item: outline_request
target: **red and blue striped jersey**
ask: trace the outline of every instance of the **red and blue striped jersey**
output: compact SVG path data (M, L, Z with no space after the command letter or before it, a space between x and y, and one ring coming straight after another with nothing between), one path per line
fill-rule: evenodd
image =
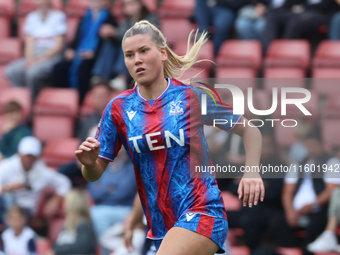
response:
M207 98L208 115L202 115L200 103L202 90L182 83L174 79L167 78L168 82L167 88L152 104L140 94L138 86L121 94L112 100L105 109L98 127L96 138L101 144L99 156L112 162L123 144L134 166L138 191L147 220L149 230L148 238L161 239L183 214L190 213L199 213L220 218L226 218L223 201L215 178L192 178L190 172L193 165L212 165L208 148L203 132L203 125L212 125L214 119L225 119L234 125L220 125L219 128L230 131L240 119L241 115L233 115L231 106L224 103L215 105L212 99Z

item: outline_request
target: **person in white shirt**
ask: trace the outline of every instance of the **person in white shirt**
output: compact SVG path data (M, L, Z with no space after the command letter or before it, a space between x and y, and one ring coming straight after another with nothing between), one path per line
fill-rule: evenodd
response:
M7 216L7 225L9 226L1 235L2 245L0 253L2 255L37 255L36 249L36 245L35 241L36 235L34 231L26 225L27 221L27 218L24 211L18 206L14 206L9 209Z
M323 145L318 131L311 131L306 137L304 142L308 152L308 156L298 165L293 166L287 174L284 182L282 198L284 210L284 214L278 216L275 221L277 225L278 232L274 233L281 247L295 247L299 245L292 229L300 227L305 228L306 234L304 241L305 246L313 241L322 233L326 226L327 222L327 215L328 205L333 190L340 185L340 169L339 171L340 162L339 158L333 157L329 155L323 150ZM311 253L303 246L305 255Z
M30 136L26 136L20 142L18 148L18 153L4 160L0 164L0 194L2 195L7 193L13 196L14 203L26 210L30 215L34 216L37 211L38 202L43 191L47 188L53 188L55 191L55 195L51 198L48 201L44 208L44 217L50 217L55 215L64 197L71 188L71 182L67 177L50 168L42 161L39 158L41 154L41 143L37 138Z
M27 16L24 28L25 36L25 44L24 57L18 60L13 61L6 66L5 74L14 86L26 86L30 88L32 92L33 98L37 95L39 86L44 79L49 78L52 72L54 65L62 59L61 53L64 46L64 36L67 31L66 15L61 11L52 9L51 4L51 0L35 0L38 9Z

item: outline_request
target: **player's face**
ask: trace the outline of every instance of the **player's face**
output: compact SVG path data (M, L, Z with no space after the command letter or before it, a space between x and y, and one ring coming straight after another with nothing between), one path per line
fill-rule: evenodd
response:
M153 84L160 76L164 77L163 70L163 64L167 59L167 55L166 51L164 47L159 47L146 35L136 35L126 39L123 43L123 50L125 58L125 64L128 69L130 74L135 81L140 85L147 86Z

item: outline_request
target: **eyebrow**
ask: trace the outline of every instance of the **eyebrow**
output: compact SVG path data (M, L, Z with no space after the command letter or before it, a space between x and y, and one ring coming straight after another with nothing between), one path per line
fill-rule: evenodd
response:
M148 45L142 45L142 46L137 49L137 50L141 50L143 48L148 47ZM127 53L134 52L132 50L128 50L123 53Z

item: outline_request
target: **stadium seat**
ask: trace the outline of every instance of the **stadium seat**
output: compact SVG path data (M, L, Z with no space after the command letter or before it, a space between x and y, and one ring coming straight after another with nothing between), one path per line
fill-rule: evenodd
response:
M310 59L310 43L306 40L285 40L279 39L281 40L275 40L271 43L269 47L264 61L264 65L266 68L271 67L290 67L301 68L305 70L309 69Z
M275 131L275 137L277 144L281 147L287 148L291 146L293 143L297 141L297 139L294 132L294 127L284 127L281 125L281 121L275 121L274 127ZM292 125L295 123L291 122L288 122L284 124L287 125Z
M314 56L313 61L312 63L314 68L340 68L340 43L339 41L327 40L323 40L318 46Z
M0 0L0 16L4 16L10 18L12 18L14 16L15 12L15 0Z
M278 253L282 255L302 255L303 253L301 249L299 248L292 248L282 247L278 247L277 250Z
M2 113L4 105L12 101L15 101L19 103L23 109L25 118L30 114L31 110L31 94L29 89L28 88L20 87L13 88L9 87L11 88L5 88L1 89L0 94L0 114Z
M0 89L4 88L8 88L11 87L11 83L10 82L5 75L4 71L5 67L6 66L0 66Z
M265 68L264 73L263 88L267 90L271 93L273 88L277 86L278 90L279 92L281 87L297 87L304 88L306 87L305 76L305 71L301 68Z
M35 103L34 108L34 115L64 116L68 116L73 118L77 115L79 106L78 105L79 99L79 95L77 90L68 88L43 88L40 92Z
M197 68L192 68L184 73L182 77L179 79L185 83L190 83L191 85L192 80L190 79L204 79L209 78L209 70L205 69Z
M195 1L193 0L184 0L186 1L180 0L164 0L159 10L159 14L161 18L190 18L193 14L194 13ZM184 31L180 31L181 34Z
M8 63L21 57L21 47L20 42L18 39L14 38L1 38L0 41L0 65L3 65L8 64Z
M1 17L0 15L0 38L6 38L10 37L10 21L8 17Z
M241 200L240 200L235 196L229 192L223 191L221 192L224 203L225 209L227 211L238 211L240 210L242 206L241 204Z
M216 79L216 83L226 83L230 84L235 85L241 89L241 90L246 91L248 87L255 88L256 86L256 72L254 69L250 68L243 68L217 67L215 75Z
M59 218L54 218L50 220L49 219L48 226L48 238L53 246L53 244L54 244L57 239L58 236L64 225L65 219L64 217L57 217Z
M340 74L340 68L314 68L312 74L312 89L314 90L321 95L330 95L334 93L339 93L340 91L340 86L339 82Z
M73 41L76 35L77 29L80 22L80 18L76 17L69 17L71 18L67 18L67 25L68 27L66 37L66 42L69 44Z
M327 119L323 119L321 123L322 132L322 139L325 146L325 149L329 152L330 152L335 148L339 149L340 147L340 138L339 134L340 126L340 120Z
M241 40L226 40L222 45L218 54L216 61L219 67L245 67L254 69L256 72L260 68L261 64L261 56L262 52L261 48L261 44L259 41L245 40L247 41Z
M160 27L166 39L168 44L172 46L177 42L183 41L187 41L190 33L194 28L194 26L189 20L182 18L184 19L174 19L166 18L160 20ZM179 33L179 29L180 27L180 31Z
M202 47L198 56L197 60L211 60L209 61L203 61L198 63L194 65L194 67L206 69L210 70L213 66L213 62L211 62L214 58L214 49L213 42L211 41L207 41ZM180 56L182 56L186 54L187 48L187 38L186 40L178 42L174 45L174 52ZM193 45L191 42L190 47ZM194 33L192 36L194 37Z
M231 246L230 249L230 254L233 255L250 255L250 250L248 246Z
M41 140L42 142L46 142L50 140L56 139L69 138L73 137L74 129L74 120L72 117L58 116L43 116L37 115L33 117L33 132L34 136Z
M37 240L36 238L36 246L37 254L41 255L46 254L52 249L51 245L49 240L47 239L38 238Z
M85 13L85 11L88 7L88 0L69 0L65 8L65 11L68 17L78 17L78 18L82 17ZM106 6L108 7L110 6L110 2L109 0L105 0Z
M44 160L47 165L53 168L57 168L60 164L64 164L72 161L76 159L75 154L75 149L76 151L80 144L80 140L77 138L67 138L69 139L64 139L52 140L47 142L42 155L42 159Z
M339 101L340 96L340 92L336 93L333 93L327 96L325 107L323 108L322 115L323 118L327 118L340 119L340 99Z
M18 15L21 16L25 16L31 12L35 11L36 9L36 5L34 1L35 0L22 0L18 8ZM52 0L52 5L54 9L62 10L63 8L63 0Z

